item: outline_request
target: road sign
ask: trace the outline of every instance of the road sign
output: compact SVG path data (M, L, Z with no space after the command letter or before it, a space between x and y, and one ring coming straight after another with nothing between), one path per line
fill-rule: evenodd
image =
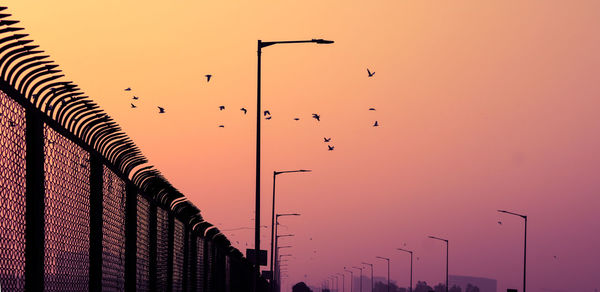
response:
M260 250L259 257L259 264L262 266L267 266L267 250ZM246 252L246 258L253 264L255 264L255 249L247 249Z

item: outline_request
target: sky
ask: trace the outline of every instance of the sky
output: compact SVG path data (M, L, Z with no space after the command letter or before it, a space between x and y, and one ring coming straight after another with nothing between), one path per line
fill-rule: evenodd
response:
M286 286L302 280L318 287L327 277L364 262L373 262L375 276L386 276L386 263L375 256L391 257L391 278L403 287L408 285L409 256L394 250L400 246L415 251L414 278L433 284L445 281L445 249L443 243L426 238L431 235L450 239L449 274L498 279L498 291L522 287L523 219L495 212L504 209L528 215L528 291L594 291L600 287L599 189L600 147L598 110L600 86L600 2L592 0L562 1L549 0L361 1L152 1L56 1L4 0L4 4L41 48L51 55L65 73L117 121L167 179L201 209L203 216L223 230L230 240L240 250L253 247L252 229L254 213L257 40L334 39L333 45L297 44L264 47L262 65L262 107L271 111L272 120L262 120L262 222L269 225L273 170L312 169L313 173L279 175L277 182L277 213L302 213L301 217L281 218L282 232L296 234L280 243L290 245ZM269 229L263 229L262 249L269 247ZM140 97L134 110L130 107L132 94ZM157 115L157 105L166 108L166 115ZM310 117L312 112L321 114L320 123ZM377 73L368 79L366 68ZM323 137L332 137L331 143L323 143ZM214 75L207 84L204 74ZM376 119L381 127L371 127Z

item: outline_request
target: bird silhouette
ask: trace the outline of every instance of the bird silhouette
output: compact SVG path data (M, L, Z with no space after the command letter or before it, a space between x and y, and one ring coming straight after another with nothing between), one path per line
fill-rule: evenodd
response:
M265 110L264 112L264 116L271 115L270 111L269 110Z
M318 121L320 121L320 115L313 113L312 116L314 118Z
M502 225L502 222L500 221L497 222L499 223L497 224Z
M123 90L125 91L131 91L131 88L129 87L125 89Z
M220 107L219 105L219 110L224 110L225 108L225 106L221 105Z
M379 126L378 121L375 121L374 125L373 123L373 127L378 127Z
M204 76L207 78L207 82L209 82L212 76L211 74L208 74Z
M324 137L324 142L330 142L331 140L331 138L328 138Z
M136 108L137 106L132 103L131 104L131 108Z
M269 120L273 117L269 116L264 119Z
M374 77L372 76L376 73L375 72L371 72L367 67L368 77Z
M334 146L328 145L328 151L333 151L334 150Z
M224 125L220 125L217 127L224 128Z
M133 100L138 100L139 98L140 97L134 96L133 95Z
M161 114L165 113L165 109L159 106L158 105L159 113L160 114Z
M245 114L247 113L247 109L243 108L239 109Z
M369 111L375 111L377 109L373 108L369 108Z
M297 118L294 118L295 121L299 121L301 119Z

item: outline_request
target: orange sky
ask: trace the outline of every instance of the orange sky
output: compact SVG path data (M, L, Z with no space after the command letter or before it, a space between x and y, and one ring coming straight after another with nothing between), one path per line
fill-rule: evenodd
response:
M495 213L498 208L529 214L528 287L532 291L592 291L600 286L600 237L597 233L600 147L598 114L600 83L600 2L591 0L569 1L530 0L378 1L41 1L6 0L4 4L42 49L49 53L66 74L118 121L158 169L199 207L206 218L223 229L253 226L256 72L256 40L335 39L335 45L281 45L265 48L263 56L263 104L274 116L263 124L263 222L270 222L271 171L302 168L313 169L312 174L291 174L278 178L278 211L303 213L301 218L285 218L282 231L297 234L286 242L292 245L288 284L303 280L318 286L324 278L364 261L376 263L375 275L385 276L385 262L374 260L376 255L392 257L392 279L405 287L408 283L408 257L393 250L403 245L416 251L415 279L436 283L444 281L444 246L425 237L430 234L450 239L450 274L497 278L499 291L522 286L522 221ZM227 231L228 238L241 250L254 245L251 230ZM137 109L130 109L131 94L122 90L128 86L140 97ZM331 137L336 151L328 151L322 137ZM157 104L166 108L167 115L156 115ZM319 124L309 116L315 111L323 117ZM376 71L374 78L367 78L366 67ZM214 74L210 83L205 83L204 74ZM249 109L247 117L240 113L241 106ZM269 245L266 229L263 249ZM370 126L377 119L381 128Z

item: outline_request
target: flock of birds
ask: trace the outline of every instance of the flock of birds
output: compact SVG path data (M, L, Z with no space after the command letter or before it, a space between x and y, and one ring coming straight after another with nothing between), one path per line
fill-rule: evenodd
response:
M264 110L263 113L265 120L271 120L272 116L269 110ZM319 122L321 121L321 116L317 113L313 113L312 118ZM157 106L158 110L158 114L164 114L166 109L160 106ZM373 78L376 72L371 72L367 67L368 78ZM336 147L330 144L327 144L328 151L333 151ZM210 74L206 74L206 83L210 82L212 75ZM332 139L331 137L324 137L324 142L326 143L330 143ZM244 116L249 111L243 107L240 110ZM220 112L226 109L225 105L221 105L218 108ZM375 127L379 127L379 124L377 120L375 120L372 126ZM138 108L137 105L132 102L130 105L132 109ZM133 95L132 100L136 101L140 100L138 96ZM133 91L129 86L123 90L128 92ZM226 126L222 124L219 124L218 127L223 128ZM299 122L300 118L296 117L295 116L294 120ZM372 111L377 111L372 107L367 110Z

